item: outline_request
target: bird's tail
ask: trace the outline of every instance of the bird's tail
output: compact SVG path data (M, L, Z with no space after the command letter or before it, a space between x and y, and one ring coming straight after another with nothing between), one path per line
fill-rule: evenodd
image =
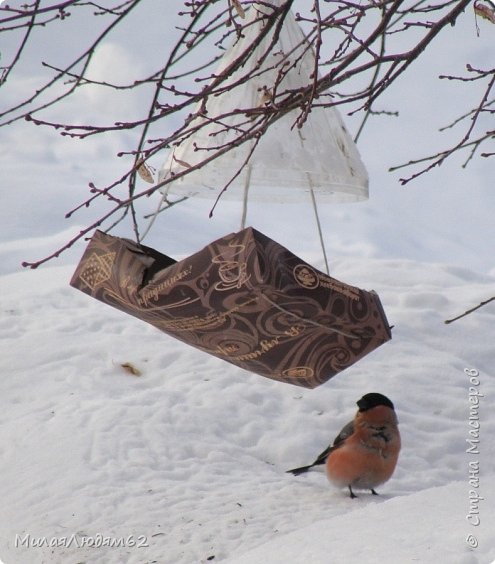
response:
M296 468L286 471L286 473L291 473L296 476L297 476L306 472L311 469L314 465L313 464L305 466Z

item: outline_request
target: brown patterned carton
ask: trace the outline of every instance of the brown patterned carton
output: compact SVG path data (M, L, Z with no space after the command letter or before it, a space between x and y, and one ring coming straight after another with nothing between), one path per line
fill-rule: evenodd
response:
M351 365L391 338L391 332L379 299L375 291L365 291L341 282L320 272L268 237L250 227L216 240L197 253L179 262L148 247L97 231L90 242L71 280L71 285L99 300L147 322L181 341L245 369L269 378L310 388L316 387Z

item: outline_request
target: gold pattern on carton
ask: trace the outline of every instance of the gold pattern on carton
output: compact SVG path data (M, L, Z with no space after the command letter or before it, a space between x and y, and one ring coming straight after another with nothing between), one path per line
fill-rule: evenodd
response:
M197 316L185 317L167 320L160 320L156 322L156 326L163 330L168 330L177 332L201 330L209 330L223 325L231 315L239 311L246 306L256 302L258 298L251 298L243 303L239 304L232 308L223 312L210 312L204 317Z
M320 286L337 292L355 301L360 300L360 293L359 289L340 282L336 280L318 273L312 268L305 264L298 264L293 269L293 275L298 284L304 288L309 289L316 289Z
M212 257L212 263L218 265L218 274L221 280L215 284L215 289L219 291L229 291L235 289L239 289L249 281L251 275L247 274L247 266L246 261L238 261L234 259L245 252L245 245L231 244L228 246L232 249L236 249L232 257L226 260L222 254Z
M345 296L354 301L359 301L361 298L359 289L340 282L334 279L328 278L329 277L320 276L320 286L328 289L333 290Z
M193 268L190 264L187 268L168 278L162 282L154 286L148 287L141 292L138 298L139 305L147 307L152 299L156 303L157 302L161 293L175 284L188 276L193 272Z
M299 366L295 367L292 367L283 371L282 376L289 379L311 379L314 375L314 371L311 367L305 366Z
M93 252L86 261L82 270L79 276L82 281L93 291L99 286L106 282L111 276L112 268L115 260L116 254L115 252L106 253L101 255L96 252Z
M284 342L300 335L304 331L304 327L300 325L294 325L289 328L279 335L275 335L268 339L264 339L259 342L259 347L251 352L241 355L232 357L234 361L240 362L252 360L255 360L261 357ZM216 353L222 353L222 350L217 350Z
M298 284L303 287L309 289L316 289L319 284L319 278L316 272L312 268L307 265L301 264L295 266L293 270L293 275Z
M132 277L128 274L124 275L126 276L121 276L119 280L119 287L124 290L125 290L130 293L134 293L137 292L139 285L136 279L136 277Z

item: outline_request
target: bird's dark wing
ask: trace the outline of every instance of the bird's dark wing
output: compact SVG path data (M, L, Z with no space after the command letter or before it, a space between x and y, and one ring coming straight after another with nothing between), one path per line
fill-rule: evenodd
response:
M332 445L330 445L322 452L318 456L312 464L305 466L286 471L293 474L297 476L298 475L306 472L313 467L319 465L324 464L330 452L339 447L342 442L354 432L354 425L353 420L345 425L335 439Z
M354 421L351 421L345 425L334 440L332 447L332 449L339 446L340 442L341 443L350 436L354 433Z
M353 434L354 430L354 423L355 422L351 421L345 425L334 440L333 444L328 446L316 459L312 464L312 466L321 464L325 463L326 459L330 453L342 443L348 437Z

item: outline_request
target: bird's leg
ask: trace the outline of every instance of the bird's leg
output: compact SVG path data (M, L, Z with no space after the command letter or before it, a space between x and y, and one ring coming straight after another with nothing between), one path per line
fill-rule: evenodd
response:
M350 484L348 487L350 494L350 498L357 498L357 497L354 493Z
M376 496L379 495L374 489L371 489L371 493Z

